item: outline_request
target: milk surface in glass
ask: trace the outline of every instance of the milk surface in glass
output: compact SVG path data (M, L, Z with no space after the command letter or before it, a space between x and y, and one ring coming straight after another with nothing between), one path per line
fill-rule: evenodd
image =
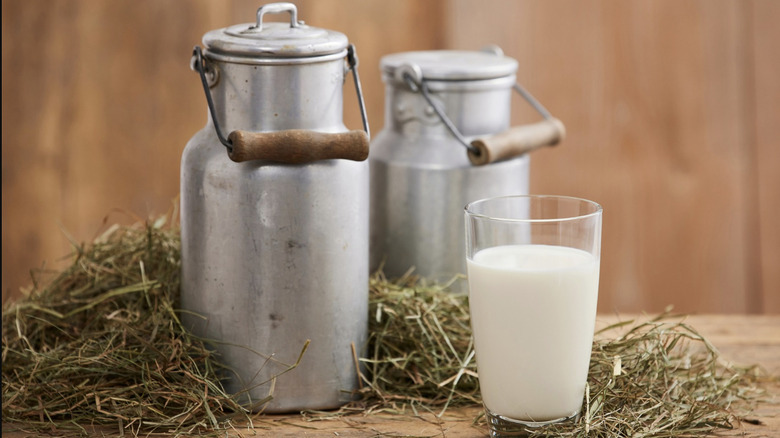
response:
M594 330L599 274L599 260L588 252L568 247L532 244L499 246L483 249L467 260L470 306L481 392L486 408L495 414L521 420L544 421L567 417L579 411L582 404Z

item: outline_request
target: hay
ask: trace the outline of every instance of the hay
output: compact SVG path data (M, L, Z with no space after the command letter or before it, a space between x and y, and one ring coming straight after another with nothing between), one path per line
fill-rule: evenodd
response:
M252 427L252 415L223 390L219 377L222 368L217 357L204 342L189 334L181 325L177 316L179 279L179 234L172 218L162 218L152 223L128 227L114 226L91 244L76 248L72 265L45 283L37 276L28 296L3 309L2 356L3 420L33 431L86 434L86 425L115 425L121 433L215 434L235 426ZM732 427L761 396L761 377L756 368L735 367L720 360L716 349L691 327L663 316L643 323L621 323L624 334L611 338L602 337L594 343L589 379L589 393L579 422L565 426L553 426L537 431L536 435L583 437L644 436L686 437ZM394 413L415 415L421 410L441 416L449 407L481 404L466 297L449 293L445 285L428 284L409 275L391 282L379 273L370 278L370 332L360 380L359 400L335 412L306 412L306 416L321 419L352 414Z
M724 361L714 346L683 320L684 316L674 315L669 310L647 321L624 321L601 330L594 341L588 378L588 392L579 421L561 425L553 425L536 430L531 436L596 437L684 437L705 435L719 429L731 429L746 417L765 394L761 384L771 379L756 366L738 366ZM380 275L372 277L370 312L372 319L368 359L363 359L371 372L364 378L366 399L348 407L345 411L415 413L422 409L442 415L447 406L481 404L470 328L467 297L450 294L443 286L426 284L408 276L391 284Z
M15 422L30 430L54 430L84 434L86 425L116 424L119 431L130 430L191 432L198 429L219 430L233 415L246 413L223 389L217 377L219 365L206 345L183 329L176 314L180 266L178 229L166 225L166 217L153 223L129 227L112 226L90 245L77 247L72 265L44 285L37 275L30 294L3 310L2 345L2 413L4 421Z
M680 317L667 312L645 322L625 321L603 329L594 342L588 379L588 388L581 417L575 424L542 428L530 436L591 437L689 437L707 435L719 429L732 429L749 414L754 406L765 393L760 385L768 377L756 366L739 366L723 361L715 347ZM603 335L628 326L627 332L614 338L598 337Z
M449 293L446 285L430 284L408 275L391 283L379 272L370 279L369 326L369 340L366 358L362 359L368 370L367 375L361 377L365 385L362 391L367 400L366 411L404 412L407 407L413 410L418 406L427 410L438 409L440 415L447 407L481 403L471 334L469 309L466 296Z

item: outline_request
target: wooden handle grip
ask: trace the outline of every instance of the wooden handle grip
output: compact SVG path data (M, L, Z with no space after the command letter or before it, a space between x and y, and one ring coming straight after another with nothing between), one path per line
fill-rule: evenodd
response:
M565 138L565 127L560 120L552 118L537 123L510 128L506 131L490 136L473 140L471 144L477 148L478 154L469 150L468 155L472 165L483 165L518 156L540 147L557 144Z
M232 143L232 150L228 155L234 162L241 162L253 160L264 160L290 164L302 164L320 160L335 159L344 159L356 161L363 161L368 157L369 143L367 134L363 131L351 131L339 133L326 133L296 129L290 130L267 132L253 132L237 130L230 133L228 138Z

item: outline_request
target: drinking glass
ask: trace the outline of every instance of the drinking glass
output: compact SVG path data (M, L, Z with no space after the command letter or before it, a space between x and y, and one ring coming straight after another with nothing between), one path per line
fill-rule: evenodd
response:
M491 437L522 436L543 425L576 419L581 409L585 391L595 323L599 278L602 207L594 202L574 197L530 195L519 195L484 199L469 203L465 209L469 300L480 387Z

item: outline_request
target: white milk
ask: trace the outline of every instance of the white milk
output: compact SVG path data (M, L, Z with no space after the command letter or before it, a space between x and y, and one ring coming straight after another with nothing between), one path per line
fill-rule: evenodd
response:
M484 404L493 413L520 420L545 421L570 416L581 408L591 352L597 301L599 263L595 257L584 251L566 247L542 245L507 245L480 250L468 264L469 297L480 385Z

